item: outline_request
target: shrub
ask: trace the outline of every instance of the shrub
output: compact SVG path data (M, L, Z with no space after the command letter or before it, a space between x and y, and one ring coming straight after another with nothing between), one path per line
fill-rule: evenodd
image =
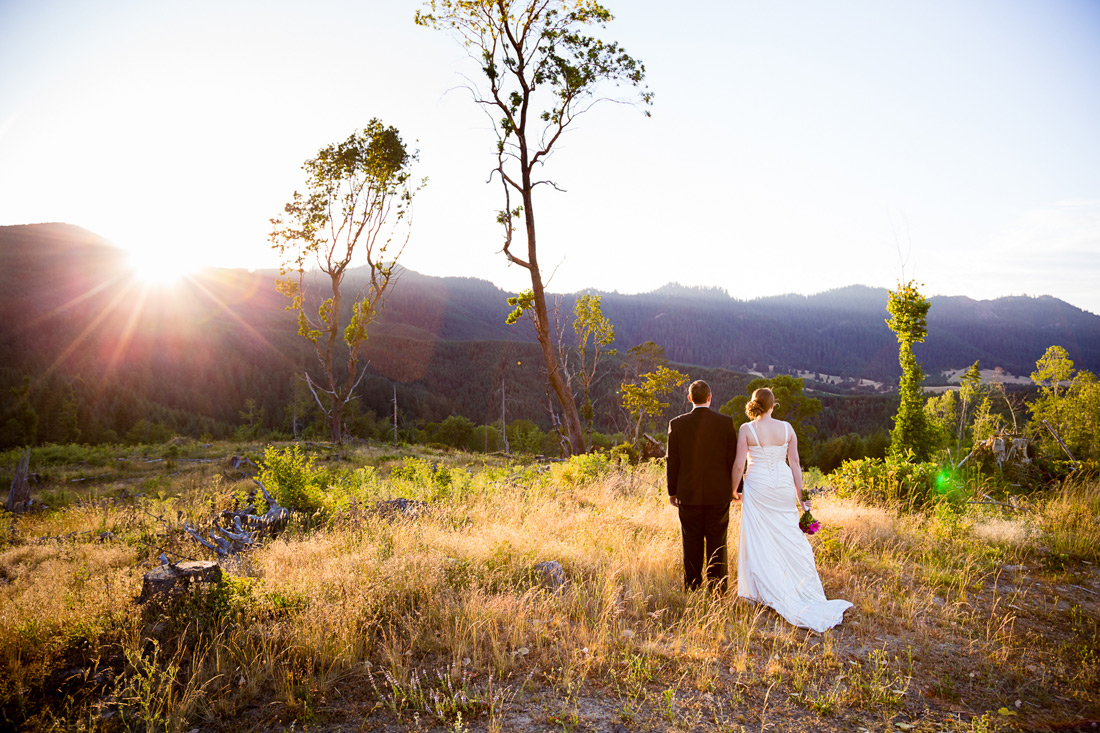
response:
M614 446L610 451L610 458L612 462L622 466L636 466L640 461L640 453L634 445L625 442Z
M929 462L911 463L893 459L868 459L845 461L830 477L841 496L853 496L867 502L908 511L919 509L940 500L963 500L968 494L965 480L952 468Z
M280 505L305 512L314 512L321 508L323 494L328 482L327 471L313 467L313 456L305 456L298 444L285 449L278 449L272 446L267 448L262 459L260 479L273 495Z
M409 483L412 497L430 500L440 499L452 494L468 490L472 484L472 478L468 471L458 468L451 468L438 464L434 464L424 459L408 457L404 460L401 466L393 467L390 476L391 480Z
M565 464L561 465L558 474L558 479L565 485L578 486L592 482L608 474L611 469L611 462L607 453L587 453L573 456Z

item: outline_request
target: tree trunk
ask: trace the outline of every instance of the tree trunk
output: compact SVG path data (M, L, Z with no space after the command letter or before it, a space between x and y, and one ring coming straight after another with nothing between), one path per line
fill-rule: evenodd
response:
M528 249L528 268L531 275L535 315L536 334L542 351L550 385L562 409L562 415L570 445L570 454L577 455L585 453L586 449L583 427L577 406L570 388L563 376L552 336L544 288L537 259L535 222L533 207L532 186L525 142L522 131L520 135L524 209Z
M333 395L333 406L330 415L330 434L332 442L339 444L343 444L342 416L343 418L343 402L335 395Z

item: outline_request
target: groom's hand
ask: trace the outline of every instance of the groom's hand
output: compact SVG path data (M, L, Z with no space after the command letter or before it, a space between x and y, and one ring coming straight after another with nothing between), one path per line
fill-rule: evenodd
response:
M670 495L669 498L669 502L671 506L678 507L679 505L678 498L674 495Z

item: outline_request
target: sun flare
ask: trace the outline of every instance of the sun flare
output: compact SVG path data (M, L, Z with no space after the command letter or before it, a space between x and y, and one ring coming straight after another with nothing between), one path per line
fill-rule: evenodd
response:
M187 258L185 254L173 249L137 249L129 251L129 262L135 277L138 281L149 286L168 286L177 283L198 269L198 264Z

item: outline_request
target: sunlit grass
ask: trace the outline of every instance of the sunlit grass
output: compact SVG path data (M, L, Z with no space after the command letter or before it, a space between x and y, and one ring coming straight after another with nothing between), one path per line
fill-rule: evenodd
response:
M204 463L174 476L163 470L145 496L120 498L122 486L92 486L67 508L5 520L0 555L0 707L5 722L33 729L74 728L96 721L169 730L216 729L232 719L245 728L355 719L410 726L417 718L453 729L578 729L612 719L632 728L831 730L882 730L897 722L947 730L992 730L1014 720L1065 722L1100 713L1097 606L1100 539L1090 528L1100 512L1098 484L1080 480L1034 500L1032 513L967 504L902 514L825 494L814 501L824 530L812 538L827 594L854 602L841 627L822 635L791 627L769 610L726 595L681 592L679 523L665 496L661 466L622 471L607 464L524 466L451 452L417 457L373 447L324 465L333 482L317 515L298 518L277 537L227 566L228 580L161 612L135 605L142 577L163 550L176 560L205 554L178 533L180 517L202 522L245 497L252 486ZM400 496L428 502L416 516L379 515L375 503ZM559 561L568 582L556 591L543 586L536 565ZM735 511L729 543L738 543Z

